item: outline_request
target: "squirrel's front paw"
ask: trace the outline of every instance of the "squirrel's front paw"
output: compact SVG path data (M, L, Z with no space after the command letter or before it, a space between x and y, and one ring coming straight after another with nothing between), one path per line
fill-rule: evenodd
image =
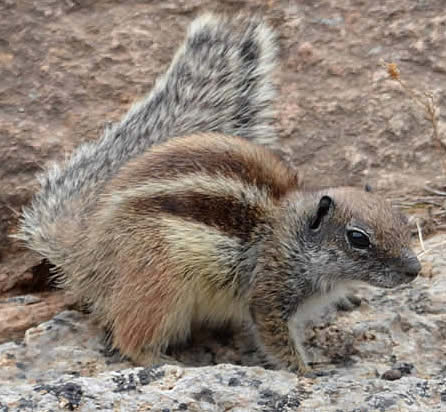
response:
M312 372L312 368L304 362L303 358L297 353L295 358L291 360L291 358L287 363L286 368L288 371L302 376L308 374Z
M288 371L296 374L302 376L304 376L312 373L312 368L307 365L298 363L299 364L294 364L287 367L287 369Z

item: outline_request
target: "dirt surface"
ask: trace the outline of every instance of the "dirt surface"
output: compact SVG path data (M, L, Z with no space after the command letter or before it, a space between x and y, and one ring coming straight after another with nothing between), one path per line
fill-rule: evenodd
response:
M414 87L433 91L439 108L446 107L446 11L443 0L393 0L385 1L341 0L202 1L196 0L122 1L90 0L0 0L0 235L0 290L7 290L36 262L36 258L9 241L8 234L14 232L21 207L29 202L37 184L35 175L51 160L60 160L78 144L98 137L106 124L118 120L136 99L144 95L152 86L158 74L164 71L184 35L185 28L201 11L246 9L263 12L280 33L282 66L277 74L280 92L277 105L280 136L294 149L294 161L304 175L308 185L369 184L393 198L420 192L427 181L443 178L440 154L431 141L432 126L420 109L388 75L380 64L380 60L397 62L403 79ZM446 139L446 120L440 113L438 126L441 136ZM444 212L443 196L436 204Z

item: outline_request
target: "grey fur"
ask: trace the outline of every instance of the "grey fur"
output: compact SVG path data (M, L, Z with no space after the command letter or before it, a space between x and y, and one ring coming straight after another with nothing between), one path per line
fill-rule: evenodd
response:
M275 144L276 137L271 121L273 116L272 101L275 95L271 75L276 64L277 54L276 40L273 32L260 18L239 16L234 18L218 17L209 14L198 18L190 25L185 41L176 54L168 70L156 83L152 91L143 100L132 107L119 124L107 129L98 141L81 145L61 164L55 165L39 178L41 189L34 197L31 207L24 210L19 233L16 237L26 242L27 246L57 264L69 253L57 239L57 230L64 230L66 222L82 222L83 217L95 204L103 186L128 160L144 152L148 147L176 136L210 131L239 136L263 144Z

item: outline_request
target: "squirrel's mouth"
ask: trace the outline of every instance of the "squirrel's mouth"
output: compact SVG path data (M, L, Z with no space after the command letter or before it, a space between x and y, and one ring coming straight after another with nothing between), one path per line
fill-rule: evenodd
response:
M418 270L415 270L415 265L413 269L405 270L404 269L384 271L381 276L374 281L371 279L365 282L373 286L381 288L389 289L397 287L401 285L409 284L415 280L421 270L421 263Z
M420 262L413 252L408 256L404 257L403 259L399 258L393 258L387 262L387 267L384 280L378 280L377 286L385 288L392 288L402 284L407 284L415 280L421 271L422 267Z
M422 267L420 262L416 256L410 258L405 261L404 274L408 281L409 282L413 281L418 275L421 271Z

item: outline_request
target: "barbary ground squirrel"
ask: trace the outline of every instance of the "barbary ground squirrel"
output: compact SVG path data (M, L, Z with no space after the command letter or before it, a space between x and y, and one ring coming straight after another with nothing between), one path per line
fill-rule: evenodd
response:
M169 345L186 340L193 325L207 324L218 325L228 320L248 320L253 322L259 345L267 356L280 367L303 373L308 370L303 358L296 327L314 309L324 304L357 281L388 288L412 281L420 271L420 264L409 245L409 232L406 219L377 195L359 189L343 187L310 192L302 190L296 173L270 147L276 146L277 139L271 123L273 91L271 76L277 55L274 34L260 18L239 16L232 18L204 15L192 23L185 41L167 71L144 100L133 107L120 123L106 130L99 141L81 145L61 166L55 165L41 177L41 188L30 207L24 212L18 237L57 267L61 284L90 306L93 314L111 331L113 345L138 363L148 364L157 360Z

